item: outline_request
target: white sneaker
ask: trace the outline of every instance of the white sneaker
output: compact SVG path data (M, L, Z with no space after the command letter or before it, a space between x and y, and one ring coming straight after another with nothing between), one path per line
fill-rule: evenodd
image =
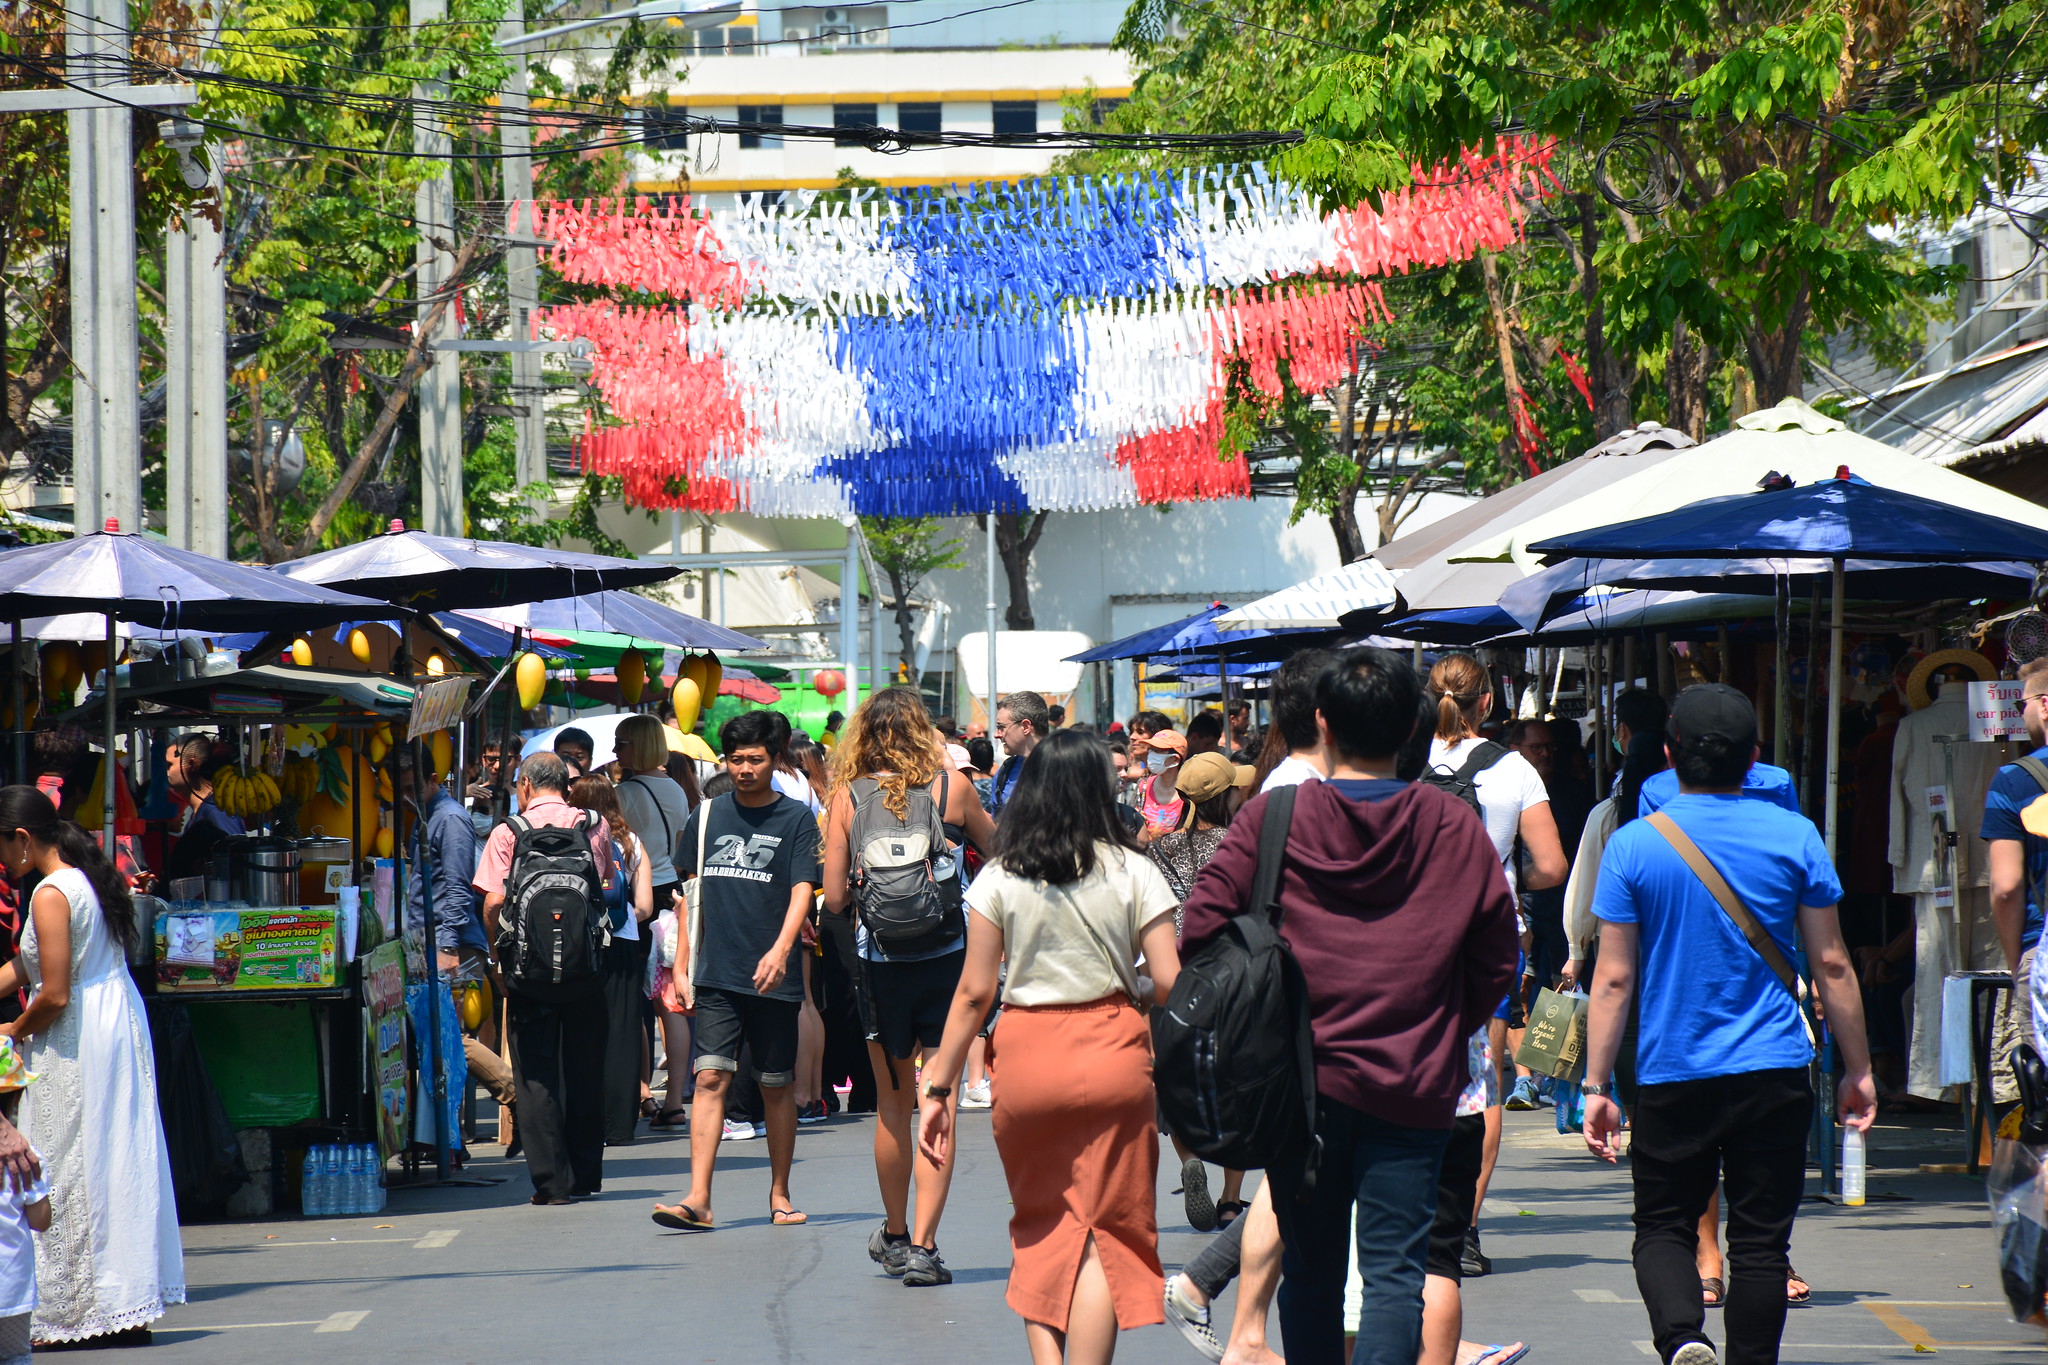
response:
M1672 1358L1671 1365L1718 1365L1719 1357L1713 1346L1704 1342L1690 1342L1680 1347Z
M733 1141L751 1140L763 1136L760 1127L750 1121L729 1119L723 1122L722 1135L724 1140Z
M1220 1362L1225 1354L1225 1345L1215 1334L1211 1325L1209 1308L1195 1303L1182 1289L1183 1275L1175 1274L1167 1278L1164 1293L1164 1311L1167 1319L1199 1354L1212 1362Z
M964 1087L959 1107L965 1109L984 1110L992 1107L992 1096L990 1082L984 1081L977 1084L969 1084Z

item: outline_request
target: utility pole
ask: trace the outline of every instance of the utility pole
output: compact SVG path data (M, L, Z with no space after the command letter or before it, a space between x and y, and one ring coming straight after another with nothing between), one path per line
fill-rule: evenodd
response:
M72 306L74 535L92 533L114 517L124 532L141 530L139 375L131 110L116 106L74 107L69 114L70 273ZM126 0L66 0L67 74L73 85L99 88L128 86L130 45Z
M498 27L497 44L508 53L510 70L501 98L500 134L505 198L514 206L530 205L534 195L527 57L520 49L525 33L522 5L514 0ZM541 356L537 352L513 350L510 355L515 438L515 474L521 489L548 480ZM524 225L515 217L508 225L506 262L511 341L520 343L532 340L532 319L539 302L537 254L532 246L518 244L537 237L537 225ZM534 512L544 516L545 503Z
M197 213L187 213L182 228L167 235L165 288L168 402L166 420L166 533L173 546L223 559L229 556L226 405L226 334L223 242L213 222ZM219 204L224 179L216 168L209 178Z
M461 378L459 353L436 346L419 382L420 472L422 521L428 534L459 536L465 534L462 453ZM456 245L451 171L452 142L438 114L423 109L414 115L415 155L438 160L438 170L416 190L417 266L415 280L421 326L444 291L454 287L453 264ZM447 0L409 0L409 17L416 41L427 47L442 46L438 31L448 12ZM432 335L433 342L452 340L458 335L455 307L446 308ZM421 81L416 94L422 101L443 101L449 95L446 80Z

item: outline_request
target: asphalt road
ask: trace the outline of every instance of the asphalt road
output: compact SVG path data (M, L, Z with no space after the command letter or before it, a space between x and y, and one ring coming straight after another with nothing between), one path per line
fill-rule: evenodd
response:
M161 1320L150 1361L172 1363L436 1361L503 1365L570 1360L991 1362L1025 1360L1023 1329L1005 1305L1007 1193L984 1114L964 1114L962 1160L939 1242L958 1280L947 1288L907 1289L881 1276L863 1250L879 1215L870 1159L871 1118L839 1118L802 1131L793 1188L810 1226L778 1229L767 1222L765 1151L760 1141L725 1146L716 1187L722 1230L708 1235L664 1234L647 1219L649 1204L686 1183L687 1139L660 1135L609 1153L603 1196L575 1207L532 1208L522 1162L475 1160L471 1174L508 1177L492 1187L394 1190L386 1213L374 1217L200 1225L184 1230L192 1301ZM1981 1186L1958 1176L1918 1174L1920 1162L1953 1160L1960 1137L1925 1126L1887 1126L1873 1143L1871 1193L1909 1196L1852 1210L1809 1202L1794 1233L1794 1261L1816 1288L1812 1304L1792 1310L1783 1361L1827 1363L1912 1358L1929 1350L1982 1362L2041 1358L2041 1334L2010 1324L1998 1298ZM1628 1260L1627 1173L1595 1166L1577 1142L1555 1136L1549 1111L1513 1115L1482 1226L1496 1273L1467 1285L1468 1338L1530 1341L1530 1364L1627 1365L1652 1358ZM1162 1255L1170 1269L1202 1244L1180 1215L1170 1148L1161 1168ZM1126 1334L1118 1358L1132 1363L1196 1361L1171 1327Z

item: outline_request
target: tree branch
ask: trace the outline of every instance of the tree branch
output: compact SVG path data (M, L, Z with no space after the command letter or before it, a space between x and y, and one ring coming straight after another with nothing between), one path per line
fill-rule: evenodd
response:
M414 336L399 375L378 416L351 461L311 517L292 554L293 559L312 553L343 504L349 500L367 475L390 434L418 378L432 358L431 340L457 291L448 287L415 329ZM447 277L451 281L461 279L482 240L474 234L460 247Z

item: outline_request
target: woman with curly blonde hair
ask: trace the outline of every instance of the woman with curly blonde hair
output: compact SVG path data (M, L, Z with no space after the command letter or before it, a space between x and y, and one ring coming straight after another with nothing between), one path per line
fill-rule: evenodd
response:
M889 1274L912 1286L944 1285L953 1279L936 1250L936 1231L951 1179L952 1155L940 1166L916 1151L910 1125L917 1104L911 1062L937 1050L966 955L959 848L963 838L986 854L993 844L993 828L965 775L950 768L918 692L890 687L869 697L850 719L833 751L832 791L826 814L823 875L826 909L846 915L854 906L859 868L853 840L858 807L868 830L900 823L914 830L925 826L936 812L946 836L932 864L946 911L938 928L920 940L884 942L863 923L856 928L859 999L878 1091L875 1160L886 1220L869 1241L869 1255ZM952 1105L950 1077L927 1077ZM908 1211L913 1172L918 1196L914 1220Z

